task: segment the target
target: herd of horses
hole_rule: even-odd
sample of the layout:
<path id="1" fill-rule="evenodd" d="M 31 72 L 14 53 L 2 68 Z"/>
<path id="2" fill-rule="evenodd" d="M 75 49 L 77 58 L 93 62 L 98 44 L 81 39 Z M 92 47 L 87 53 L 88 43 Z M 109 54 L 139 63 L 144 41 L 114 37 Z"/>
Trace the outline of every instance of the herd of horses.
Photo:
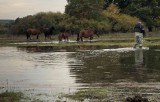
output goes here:
<path id="1" fill-rule="evenodd" d="M 37 39 L 39 39 L 39 35 L 42 33 L 44 33 L 45 40 L 48 39 L 52 40 L 51 39 L 51 35 L 52 37 L 53 32 L 55 29 L 53 26 L 49 28 L 43 28 L 39 29 L 31 28 L 27 29 L 26 35 L 27 39 L 27 40 L 31 40 L 31 36 L 36 36 Z M 95 33 L 99 38 L 99 36 L 96 30 L 90 29 L 85 29 L 81 30 L 77 35 L 77 37 L 76 41 L 80 41 L 83 42 L 83 38 L 90 38 L 88 39 L 92 40 L 94 35 Z M 69 36 L 73 35 L 71 33 L 71 32 L 64 30 L 60 32 L 58 36 L 58 40 L 60 41 L 65 40 L 63 41 L 67 41 L 69 40 Z"/>

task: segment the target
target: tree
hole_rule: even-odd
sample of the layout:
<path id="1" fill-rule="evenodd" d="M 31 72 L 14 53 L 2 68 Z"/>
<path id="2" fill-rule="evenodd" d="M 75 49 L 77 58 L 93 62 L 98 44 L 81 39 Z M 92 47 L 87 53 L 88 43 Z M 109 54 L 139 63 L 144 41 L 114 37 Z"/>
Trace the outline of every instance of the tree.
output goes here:
<path id="1" fill-rule="evenodd" d="M 112 3 L 116 5 L 120 8 L 120 12 L 123 13 L 128 14 L 132 16 L 135 16 L 139 18 L 144 22 L 145 22 L 149 29 L 149 31 L 152 31 L 152 28 L 155 27 L 160 26 L 158 22 L 157 24 L 157 20 L 159 20 L 160 14 L 160 0 L 111 0 L 113 1 L 109 0 L 105 0 L 105 6 L 108 7 L 106 6 Z"/>
<path id="2" fill-rule="evenodd" d="M 102 0 L 67 0 L 68 4 L 67 6 L 66 4 L 65 13 L 71 16 L 75 16 L 75 17 L 80 19 L 81 18 L 93 19 L 97 19 L 101 13 L 103 9 L 103 7 L 104 1 Z"/>
<path id="3" fill-rule="evenodd" d="M 46 12 L 41 12 L 39 13 L 38 13 L 34 15 L 29 15 L 25 17 L 21 18 L 17 18 L 15 21 L 15 22 L 12 26 L 12 33 L 15 34 L 19 35 L 21 34 L 25 34 L 27 29 L 30 28 L 43 28 L 44 26 L 49 27 L 53 26 L 55 27 L 57 31 L 54 32 L 58 32 L 59 28 L 57 25 L 58 25 L 60 21 L 63 21 L 64 16 L 65 15 L 60 13 Z"/>
<path id="4" fill-rule="evenodd" d="M 132 1 L 133 0 L 104 0 L 104 9 L 106 9 L 110 4 L 114 4 L 118 6 L 119 8 L 123 9 L 127 7 Z"/>
<path id="5" fill-rule="evenodd" d="M 139 19 L 135 17 L 130 16 L 125 14 L 123 14 L 119 12 L 119 8 L 115 5 L 114 4 L 110 4 L 106 11 L 103 12 L 104 17 L 106 17 L 109 21 L 111 25 L 112 29 L 110 30 L 113 32 L 125 32 L 123 33 L 128 32 L 132 32 L 133 30 L 134 25 L 136 24 Z"/>

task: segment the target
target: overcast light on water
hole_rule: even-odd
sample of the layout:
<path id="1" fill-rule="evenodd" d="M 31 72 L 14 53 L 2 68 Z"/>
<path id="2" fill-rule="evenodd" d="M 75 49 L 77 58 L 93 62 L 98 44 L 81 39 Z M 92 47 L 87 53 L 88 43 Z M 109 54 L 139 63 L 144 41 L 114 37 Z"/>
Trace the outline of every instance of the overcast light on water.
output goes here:
<path id="1" fill-rule="evenodd" d="M 57 97 L 61 93 L 68 93 L 76 91 L 76 89 L 88 87 L 101 87 L 107 84 L 129 87 L 132 83 L 132 86 L 145 87 L 149 88 L 153 87 L 159 89 L 159 84 L 160 72 L 159 65 L 160 55 L 158 49 L 154 50 L 150 50 L 149 48 L 138 49 L 138 50 L 131 48 L 104 49 L 86 50 L 82 50 L 76 51 L 68 49 L 64 50 L 57 50 L 51 47 L 47 48 L 35 47 L 24 47 L 20 48 L 14 47 L 0 47 L 0 87 L 1 87 L 0 91 L 2 92 L 6 90 L 13 91 L 22 91 L 27 94 L 32 93 L 36 94 L 41 93 L 47 93 L 53 97 Z M 158 94 L 153 89 L 150 93 Z"/>

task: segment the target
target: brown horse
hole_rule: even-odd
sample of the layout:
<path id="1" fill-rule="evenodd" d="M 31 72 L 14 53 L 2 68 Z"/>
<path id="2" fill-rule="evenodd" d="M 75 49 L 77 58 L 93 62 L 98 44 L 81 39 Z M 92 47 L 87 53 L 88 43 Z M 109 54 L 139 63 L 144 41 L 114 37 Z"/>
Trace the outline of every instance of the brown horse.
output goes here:
<path id="1" fill-rule="evenodd" d="M 64 40 L 68 42 L 69 38 L 70 35 L 71 37 L 71 33 L 67 31 L 63 31 L 65 32 L 61 32 L 58 36 L 59 41 L 60 43 L 63 39 Z"/>
<path id="2" fill-rule="evenodd" d="M 81 38 L 81 42 L 83 42 L 83 36 L 85 38 L 89 38 L 91 41 L 93 38 L 94 33 L 95 34 L 99 37 L 98 33 L 96 33 L 98 32 L 92 29 L 83 29 L 85 30 L 81 30 L 79 34 L 77 34 L 77 40 L 78 42 Z"/>
<path id="3" fill-rule="evenodd" d="M 39 35 L 41 34 L 42 30 L 41 29 L 29 28 L 28 30 L 27 28 L 27 33 L 26 34 L 27 40 L 30 39 L 31 41 L 31 35 L 37 36 L 37 39 L 39 39 Z"/>

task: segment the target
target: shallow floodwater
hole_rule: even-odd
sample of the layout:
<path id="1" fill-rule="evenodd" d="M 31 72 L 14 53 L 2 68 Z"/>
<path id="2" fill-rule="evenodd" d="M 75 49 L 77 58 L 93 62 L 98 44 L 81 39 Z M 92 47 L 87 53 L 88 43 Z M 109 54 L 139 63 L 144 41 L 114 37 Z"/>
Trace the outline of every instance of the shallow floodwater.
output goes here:
<path id="1" fill-rule="evenodd" d="M 52 47 L 0 47 L 0 91 L 3 92 L 7 90 L 10 91 L 22 91 L 31 97 L 37 97 L 43 100 L 56 100 L 61 93 L 70 93 L 75 91 L 80 88 L 112 86 L 113 87 L 128 87 L 132 88 L 139 87 L 147 88 L 151 89 L 147 91 L 142 91 L 142 93 L 147 94 L 155 94 L 159 95 L 160 91 L 160 49 L 156 48 L 151 49 L 147 48 L 140 49 L 126 48 L 107 49 L 99 47 L 92 47 L 94 46 L 87 47 L 81 46 L 83 47 L 73 47 L 75 48 L 67 47 L 60 48 Z M 40 95 L 47 95 L 45 98 Z"/>

